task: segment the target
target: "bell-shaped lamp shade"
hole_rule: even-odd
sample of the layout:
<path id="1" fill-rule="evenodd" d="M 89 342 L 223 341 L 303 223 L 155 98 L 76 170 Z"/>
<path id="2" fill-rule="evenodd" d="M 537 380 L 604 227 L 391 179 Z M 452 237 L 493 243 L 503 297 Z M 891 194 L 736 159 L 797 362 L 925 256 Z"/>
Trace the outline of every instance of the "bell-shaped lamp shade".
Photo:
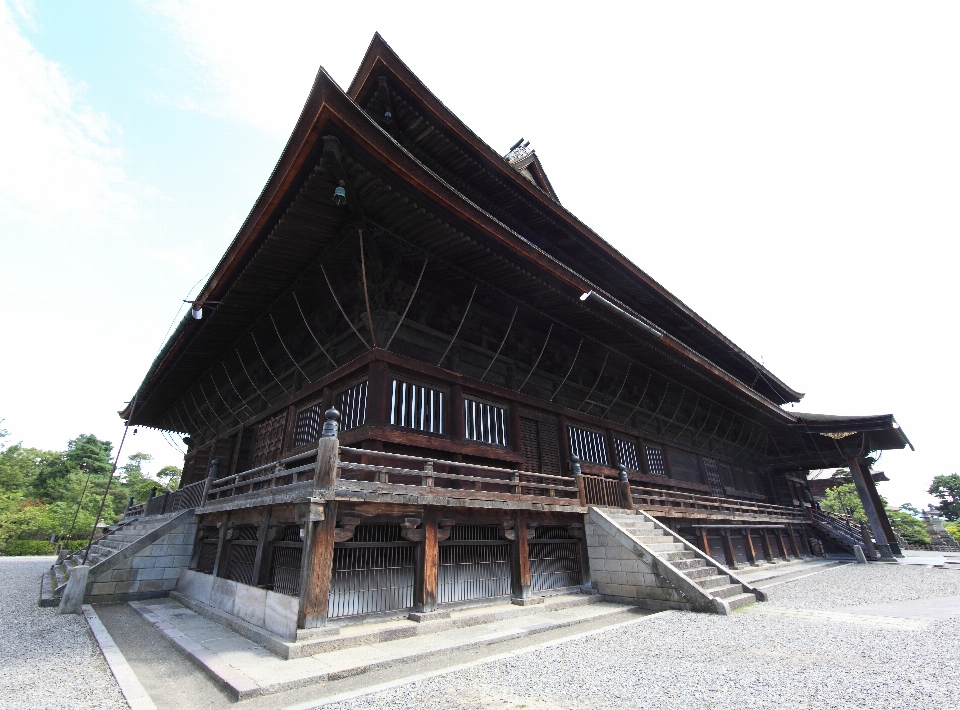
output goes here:
<path id="1" fill-rule="evenodd" d="M 337 205 L 344 205 L 346 202 L 346 192 L 344 186 L 341 185 L 336 187 L 334 193 L 333 198 L 333 202 Z"/>

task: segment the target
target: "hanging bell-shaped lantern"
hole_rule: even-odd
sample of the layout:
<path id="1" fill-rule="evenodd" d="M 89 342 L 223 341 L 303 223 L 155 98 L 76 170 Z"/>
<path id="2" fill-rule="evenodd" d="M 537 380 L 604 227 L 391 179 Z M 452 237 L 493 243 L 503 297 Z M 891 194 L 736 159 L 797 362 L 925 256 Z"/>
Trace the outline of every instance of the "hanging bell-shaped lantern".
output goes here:
<path id="1" fill-rule="evenodd" d="M 344 181 L 341 180 L 339 185 L 335 189 L 333 197 L 333 201 L 336 205 L 341 206 L 345 204 L 347 199 L 346 194 Z"/>

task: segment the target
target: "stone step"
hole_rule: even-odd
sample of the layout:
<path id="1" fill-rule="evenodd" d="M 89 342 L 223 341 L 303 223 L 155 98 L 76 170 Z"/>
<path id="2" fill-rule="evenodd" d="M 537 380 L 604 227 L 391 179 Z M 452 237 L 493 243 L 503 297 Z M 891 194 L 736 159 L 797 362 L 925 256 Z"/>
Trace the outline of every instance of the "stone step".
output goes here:
<path id="1" fill-rule="evenodd" d="M 52 567 L 52 571 L 54 578 L 54 588 L 60 587 L 68 581 L 68 575 L 63 565 L 57 564 Z"/>
<path id="2" fill-rule="evenodd" d="M 104 538 L 97 542 L 97 545 L 103 548 L 117 550 L 124 549 L 122 548 L 130 544 L 127 540 L 118 539 L 110 537 L 111 538 Z"/>
<path id="3" fill-rule="evenodd" d="M 722 598 L 726 598 L 738 595 L 744 592 L 741 584 L 729 584 L 728 585 L 710 589 L 709 593 L 713 596 Z M 729 583 L 729 578 L 727 580 Z"/>
<path id="4" fill-rule="evenodd" d="M 259 645 L 225 628 L 211 636 L 212 623 L 168 599 L 147 602 L 132 602 L 132 606 L 191 657 L 201 668 L 225 686 L 234 698 L 242 699 L 401 665 L 409 666 L 413 672 L 419 662 L 489 645 L 563 628 L 570 628 L 573 634 L 579 625 L 590 623 L 608 625 L 634 618 L 641 612 L 628 605 L 600 602 L 559 609 L 550 609 L 466 627 L 437 627 L 436 632 L 415 634 L 403 632 L 374 644 L 333 649 L 313 655 L 285 660 L 265 654 Z M 405 620 L 394 624 L 405 624 L 413 631 L 422 624 Z M 523 611 L 545 606 L 537 605 L 531 607 L 514 607 Z M 476 609 L 463 612 L 479 613 Z"/>
<path id="5" fill-rule="evenodd" d="M 691 560 L 696 558 L 695 552 L 685 550 L 673 551 L 669 551 L 659 554 L 663 559 L 672 563 L 675 561 L 686 560 Z"/>
<path id="6" fill-rule="evenodd" d="M 698 578 L 694 580 L 698 586 L 712 594 L 714 589 L 718 589 L 722 587 L 730 585 L 730 579 L 727 575 L 717 573 L 713 570 L 715 574 L 712 576 Z"/>
<path id="7" fill-rule="evenodd" d="M 701 569 L 714 569 L 708 566 L 702 559 L 691 556 L 691 557 L 675 560 L 668 560 L 673 567 L 684 572 L 684 574 L 688 574 L 689 571 Z"/>
<path id="8" fill-rule="evenodd" d="M 701 560 L 697 560 L 701 565 L 683 569 L 685 568 L 680 568 L 684 575 L 696 581 L 700 579 L 711 577 L 719 574 L 715 568 L 705 565 Z"/>
<path id="9" fill-rule="evenodd" d="M 673 552 L 682 552 L 685 550 L 684 546 L 678 543 L 670 542 L 660 542 L 656 543 L 651 543 L 644 546 L 652 552 L 655 552 L 661 554 Z"/>
<path id="10" fill-rule="evenodd" d="M 752 593 L 743 593 L 728 597 L 725 600 L 729 605 L 732 611 L 733 610 L 753 604 L 757 601 L 755 595 Z"/>

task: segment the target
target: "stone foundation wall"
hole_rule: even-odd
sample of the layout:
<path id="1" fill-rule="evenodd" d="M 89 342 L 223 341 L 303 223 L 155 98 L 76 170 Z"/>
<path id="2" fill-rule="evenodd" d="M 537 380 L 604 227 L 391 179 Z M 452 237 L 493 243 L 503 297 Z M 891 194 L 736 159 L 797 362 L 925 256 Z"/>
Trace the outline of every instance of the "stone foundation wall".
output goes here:
<path id="1" fill-rule="evenodd" d="M 132 601 L 164 596 L 176 587 L 180 575 L 189 565 L 197 528 L 196 518 L 191 514 L 181 514 L 173 517 L 153 533 L 148 534 L 141 542 L 136 542 L 121 550 L 114 556 L 91 568 L 85 603 L 104 603 Z M 169 532 L 162 529 L 171 524 L 175 526 Z M 149 541 L 154 534 L 157 539 Z"/>
<path id="2" fill-rule="evenodd" d="M 592 584 L 603 596 L 615 601 L 631 604 L 654 610 L 680 609 L 693 610 L 693 605 L 675 588 L 621 542 L 590 521 L 589 516 L 585 516 L 585 528 Z"/>

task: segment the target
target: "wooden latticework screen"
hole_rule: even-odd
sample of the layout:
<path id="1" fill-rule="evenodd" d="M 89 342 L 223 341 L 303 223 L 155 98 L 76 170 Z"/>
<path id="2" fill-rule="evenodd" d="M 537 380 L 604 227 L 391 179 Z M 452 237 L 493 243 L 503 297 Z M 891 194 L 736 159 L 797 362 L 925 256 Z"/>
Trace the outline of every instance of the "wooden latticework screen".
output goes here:
<path id="1" fill-rule="evenodd" d="M 254 582 L 253 577 L 254 565 L 256 556 L 258 531 L 256 526 L 241 526 L 234 531 L 235 538 L 230 542 L 230 548 L 226 574 L 226 578 L 248 585 Z"/>
<path id="2" fill-rule="evenodd" d="M 285 426 L 286 414 L 281 412 L 266 420 L 258 426 L 251 467 L 254 468 L 278 460 L 282 448 Z"/>
<path id="3" fill-rule="evenodd" d="M 561 470 L 559 447 L 558 426 L 555 420 L 536 419 L 527 417 L 520 417 L 520 428 L 521 452 L 524 458 L 523 470 L 553 475 L 561 475 Z"/>
<path id="4" fill-rule="evenodd" d="M 277 539 L 272 545 L 270 580 L 270 589 L 275 592 L 298 597 L 300 590 L 300 579 L 303 538 L 303 531 L 301 527 L 296 525 L 286 525 L 283 529 Z"/>

